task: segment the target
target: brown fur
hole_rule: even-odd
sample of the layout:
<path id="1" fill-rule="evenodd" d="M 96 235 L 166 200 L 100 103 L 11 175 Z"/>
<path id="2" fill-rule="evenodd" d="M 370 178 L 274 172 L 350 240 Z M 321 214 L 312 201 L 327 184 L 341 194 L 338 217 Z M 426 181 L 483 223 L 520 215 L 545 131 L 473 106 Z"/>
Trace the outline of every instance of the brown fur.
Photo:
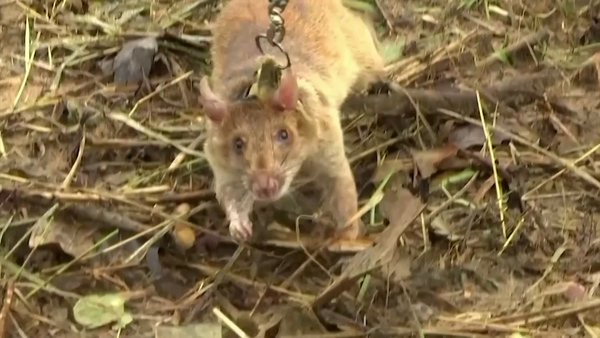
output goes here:
<path id="1" fill-rule="evenodd" d="M 282 44 L 291 57 L 293 73 L 286 73 L 297 81 L 299 102 L 294 108 L 283 111 L 258 100 L 238 100 L 244 91 L 254 80 L 254 74 L 260 65 L 261 55 L 255 45 L 255 36 L 264 33 L 268 27 L 267 0 L 230 0 L 224 6 L 215 24 L 212 49 L 213 69 L 211 86 L 206 85 L 201 97 L 206 110 L 211 111 L 205 150 L 209 163 L 215 175 L 215 185 L 217 197 L 229 217 L 231 234 L 239 240 L 246 240 L 253 231 L 248 217 L 255 199 L 249 191 L 249 177 L 258 170 L 268 170 L 281 174 L 291 181 L 302 166 L 314 172 L 329 198 L 329 208 L 341 227 L 357 212 L 357 195 L 354 179 L 344 151 L 343 135 L 339 119 L 339 107 L 352 90 L 363 90 L 372 82 L 383 75 L 383 63 L 371 30 L 359 16 L 344 7 L 341 0 L 291 0 L 283 14 L 285 21 L 286 35 Z M 279 51 L 263 43 L 264 50 L 283 65 L 285 60 Z M 283 128 L 287 130 L 290 137 L 286 142 L 276 141 L 276 133 Z M 346 233 L 346 237 L 355 238 L 359 234 L 358 223 L 354 222 Z M 245 148 L 241 154 L 233 145 L 237 136 L 245 140 Z"/>

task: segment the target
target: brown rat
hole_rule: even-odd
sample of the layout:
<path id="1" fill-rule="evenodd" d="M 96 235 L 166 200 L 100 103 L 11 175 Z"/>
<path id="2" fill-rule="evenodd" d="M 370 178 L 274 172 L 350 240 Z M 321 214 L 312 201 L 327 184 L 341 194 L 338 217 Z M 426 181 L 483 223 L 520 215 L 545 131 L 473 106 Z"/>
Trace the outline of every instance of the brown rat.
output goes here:
<path id="1" fill-rule="evenodd" d="M 266 59 L 255 46 L 255 37 L 265 32 L 269 25 L 266 0 L 230 0 L 224 6 L 214 25 L 212 50 L 213 70 L 210 85 L 206 76 L 200 84 L 201 101 L 207 118 L 207 138 L 204 148 L 210 166 L 214 174 L 216 195 L 230 222 L 230 233 L 237 241 L 246 241 L 252 234 L 252 225 L 249 217 L 255 201 L 273 202 L 289 191 L 289 187 L 301 168 L 308 168 L 327 196 L 329 210 L 341 228 L 357 213 L 357 193 L 354 178 L 344 150 L 343 134 L 339 116 L 341 104 L 351 91 L 367 89 L 368 85 L 382 77 L 384 64 L 372 29 L 365 20 L 345 7 L 341 0 L 291 0 L 283 13 L 286 32 L 282 45 L 289 54 L 292 66 L 283 72 L 278 88 L 265 98 L 245 97 L 255 80 L 255 73 Z M 286 57 L 278 50 L 263 42 L 265 54 L 284 66 Z M 359 221 L 349 223 L 343 237 L 351 239 L 359 235 Z"/>

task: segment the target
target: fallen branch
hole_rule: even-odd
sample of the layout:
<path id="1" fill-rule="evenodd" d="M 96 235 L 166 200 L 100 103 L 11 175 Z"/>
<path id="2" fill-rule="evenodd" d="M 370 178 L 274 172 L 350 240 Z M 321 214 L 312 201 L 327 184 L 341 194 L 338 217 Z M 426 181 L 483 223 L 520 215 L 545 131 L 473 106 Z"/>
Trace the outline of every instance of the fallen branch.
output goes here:
<path id="1" fill-rule="evenodd" d="M 395 92 L 389 95 L 384 94 L 378 95 L 361 96 L 357 95 L 349 97 L 342 106 L 343 113 L 373 113 L 386 116 L 413 116 L 416 112 L 415 104 L 423 115 L 439 114 L 438 109 L 445 109 L 458 112 L 466 116 L 478 114 L 477 91 L 442 91 L 418 89 L 408 89 L 404 91 Z M 495 86 L 479 90 L 481 97 L 488 108 L 492 109 L 497 106 L 505 109 L 514 108 L 530 103 L 542 98 L 545 88 L 556 81 L 557 76 L 550 72 L 540 72 L 533 74 L 515 77 L 501 82 Z"/>
<path id="2" fill-rule="evenodd" d="M 523 51 L 541 43 L 548 40 L 550 36 L 550 31 L 547 29 L 542 29 L 541 31 L 535 32 L 525 36 L 525 37 L 501 50 L 501 55 L 505 55 L 511 57 Z M 478 68 L 484 68 L 494 64 L 498 62 L 502 61 L 502 59 L 499 52 L 495 52 L 480 63 L 478 64 Z"/>

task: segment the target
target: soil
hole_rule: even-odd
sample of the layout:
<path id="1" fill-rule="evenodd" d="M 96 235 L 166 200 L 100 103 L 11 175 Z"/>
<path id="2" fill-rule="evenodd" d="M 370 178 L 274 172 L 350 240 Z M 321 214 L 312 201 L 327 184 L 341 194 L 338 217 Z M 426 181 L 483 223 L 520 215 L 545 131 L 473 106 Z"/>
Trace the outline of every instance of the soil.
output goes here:
<path id="1" fill-rule="evenodd" d="M 257 238 L 241 246 L 229 239 L 227 223 L 211 189 L 212 174 L 202 155 L 204 124 L 197 98 L 199 78 L 210 71 L 210 22 L 218 13 L 220 1 L 89 2 L 85 0 L 54 2 L 0 0 L 0 301 L 0 337 L 180 337 L 305 337 L 496 336 L 595 337 L 600 335 L 599 254 L 600 169 L 596 161 L 600 142 L 600 71 L 598 3 L 571 0 L 530 2 L 354 0 L 347 4 L 374 16 L 389 61 L 389 83 L 375 86 L 369 94 L 352 95 L 342 107 L 348 153 L 360 191 L 367 234 L 357 241 L 333 241 L 315 198 L 302 188 L 275 205 L 256 208 Z M 115 83 L 111 69 L 121 73 L 122 82 Z M 138 49 L 123 55 L 127 42 Z"/>

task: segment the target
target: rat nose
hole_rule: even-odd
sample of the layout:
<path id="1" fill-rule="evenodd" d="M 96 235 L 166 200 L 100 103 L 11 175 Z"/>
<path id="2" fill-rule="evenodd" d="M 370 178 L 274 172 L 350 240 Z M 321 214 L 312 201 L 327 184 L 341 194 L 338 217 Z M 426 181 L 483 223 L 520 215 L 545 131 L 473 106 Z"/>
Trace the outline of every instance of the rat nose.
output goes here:
<path id="1" fill-rule="evenodd" d="M 266 171 L 256 171 L 252 177 L 252 190 L 255 196 L 261 199 L 267 200 L 271 200 L 275 199 L 278 195 L 280 191 L 281 185 L 281 180 L 278 176 L 273 174 Z"/>

